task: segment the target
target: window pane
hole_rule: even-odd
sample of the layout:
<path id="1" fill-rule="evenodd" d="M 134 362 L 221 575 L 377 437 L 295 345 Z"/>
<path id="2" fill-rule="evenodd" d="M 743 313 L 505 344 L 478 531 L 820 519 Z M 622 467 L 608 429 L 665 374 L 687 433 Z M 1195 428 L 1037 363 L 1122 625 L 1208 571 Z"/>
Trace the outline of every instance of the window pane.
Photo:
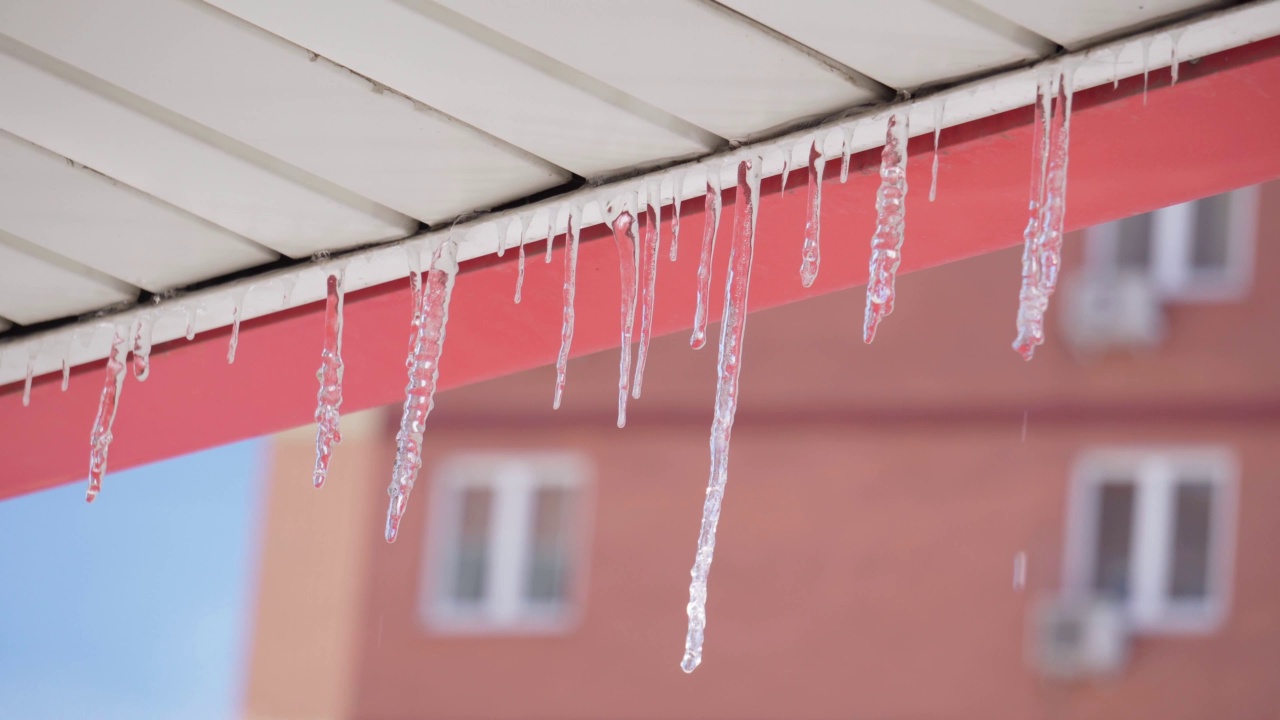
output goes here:
<path id="1" fill-rule="evenodd" d="M 1169 596 L 1174 599 L 1203 599 L 1207 594 L 1210 525 L 1212 506 L 1212 485 L 1204 481 L 1185 481 L 1177 484 L 1173 539 L 1173 548 L 1169 578 Z"/>
<path id="2" fill-rule="evenodd" d="M 1195 220 L 1193 240 L 1192 267 L 1198 270 L 1222 271 L 1227 267 L 1228 253 L 1228 234 L 1230 214 L 1230 194 L 1223 194 L 1198 200 L 1195 204 Z"/>
<path id="3" fill-rule="evenodd" d="M 1131 563 L 1131 541 L 1135 493 L 1134 483 L 1126 480 L 1110 480 L 1099 486 L 1097 539 L 1095 547 L 1093 587 L 1099 596 L 1119 600 L 1128 598 Z"/>
<path id="4" fill-rule="evenodd" d="M 460 492 L 459 530 L 454 573 L 450 596 L 458 604 L 477 604 L 485 597 L 489 559 L 489 529 L 493 495 L 492 488 L 473 487 Z"/>
<path id="5" fill-rule="evenodd" d="M 567 591 L 570 554 L 569 546 L 572 498 L 571 492 L 567 488 L 545 487 L 536 492 L 528 568 L 525 589 L 526 599 L 535 602 L 557 602 L 563 600 Z"/>
<path id="6" fill-rule="evenodd" d="M 1151 256 L 1152 214 L 1144 214 L 1117 221 L 1116 265 L 1118 269 L 1145 273 L 1149 269 Z"/>

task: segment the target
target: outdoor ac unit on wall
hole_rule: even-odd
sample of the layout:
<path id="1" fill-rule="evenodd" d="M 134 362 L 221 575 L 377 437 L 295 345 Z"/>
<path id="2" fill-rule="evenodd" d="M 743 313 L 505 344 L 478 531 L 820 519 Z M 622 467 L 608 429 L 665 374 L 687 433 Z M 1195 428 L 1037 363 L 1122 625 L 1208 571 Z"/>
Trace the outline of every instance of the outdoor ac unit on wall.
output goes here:
<path id="1" fill-rule="evenodd" d="M 1123 667 L 1127 653 L 1127 633 L 1125 619 L 1121 610 L 1114 604 L 1090 601 L 1072 601 L 1056 599 L 1038 606 L 1032 616 L 1028 649 L 1031 662 L 1042 675 L 1055 679 L 1068 680 L 1116 673 Z"/>
<path id="2" fill-rule="evenodd" d="M 1065 289 L 1062 324 L 1064 335 L 1074 350 L 1081 354 L 1092 354 L 1114 349 L 1150 348 L 1160 345 L 1164 335 L 1164 320 L 1161 303 L 1155 288 L 1147 276 L 1134 273 L 1103 274 L 1086 273 L 1076 276 Z"/>

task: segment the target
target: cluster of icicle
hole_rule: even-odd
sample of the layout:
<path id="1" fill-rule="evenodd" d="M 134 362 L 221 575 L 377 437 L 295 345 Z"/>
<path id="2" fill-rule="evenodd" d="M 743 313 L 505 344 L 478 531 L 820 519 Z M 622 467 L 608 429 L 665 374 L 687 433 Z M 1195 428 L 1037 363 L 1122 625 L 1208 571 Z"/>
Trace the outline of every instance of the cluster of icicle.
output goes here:
<path id="1" fill-rule="evenodd" d="M 1028 361 L 1032 358 L 1035 348 L 1044 342 L 1044 319 L 1050 297 L 1056 288 L 1060 268 L 1066 206 L 1067 175 L 1072 95 L 1072 66 L 1066 66 L 1039 81 L 1035 107 L 1032 176 L 1028 223 L 1024 235 L 1024 249 L 1022 259 L 1022 280 L 1017 318 L 1017 335 L 1012 347 Z"/>

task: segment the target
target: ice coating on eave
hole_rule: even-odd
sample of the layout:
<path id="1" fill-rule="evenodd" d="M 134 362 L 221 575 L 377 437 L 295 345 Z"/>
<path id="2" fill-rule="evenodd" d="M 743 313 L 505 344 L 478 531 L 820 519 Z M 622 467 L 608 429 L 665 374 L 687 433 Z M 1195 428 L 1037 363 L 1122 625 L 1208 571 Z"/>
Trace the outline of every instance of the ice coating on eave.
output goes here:
<path id="1" fill-rule="evenodd" d="M 802 263 L 800 269 L 801 284 L 806 288 L 812 286 L 819 272 L 821 256 L 820 247 L 822 183 L 825 165 L 824 156 L 815 139 L 809 150 L 808 173 L 808 208 L 802 248 Z"/>
<path id="2" fill-rule="evenodd" d="M 719 170 L 708 167 L 707 172 L 707 182 L 705 198 L 704 230 L 700 253 L 697 275 L 695 319 L 690 344 L 695 349 L 701 349 L 705 344 L 709 310 L 709 300 L 712 276 L 712 262 L 722 207 L 722 190 Z"/>
<path id="3" fill-rule="evenodd" d="M 396 439 L 397 451 L 392 481 L 387 492 L 390 496 L 385 533 L 386 542 L 394 542 L 412 490 L 422 463 L 422 443 L 425 423 L 434 406 L 434 394 L 437 384 L 449 310 L 449 303 L 457 272 L 457 246 L 449 240 L 438 247 L 418 297 L 419 302 L 414 311 L 409 353 L 407 358 L 408 382 L 400 427 Z"/>
<path id="4" fill-rule="evenodd" d="M 86 495 L 86 502 L 93 502 L 99 494 L 106 471 L 109 447 L 112 440 L 112 428 L 117 411 L 127 368 L 126 363 L 129 346 L 130 329 L 117 326 L 114 330 L 114 334 L 106 365 L 104 385 L 90 439 L 91 448 L 88 489 Z"/>
<path id="5" fill-rule="evenodd" d="M 1044 342 L 1044 320 L 1050 298 L 1056 288 L 1060 265 L 1065 222 L 1073 75 L 1074 65 L 1068 63 L 1039 82 L 1034 127 L 1032 184 L 1028 223 L 1024 235 L 1024 252 L 1022 258 L 1022 279 L 1016 325 L 1018 332 L 1012 347 L 1025 359 L 1030 361 L 1037 346 Z"/>
<path id="6" fill-rule="evenodd" d="M 647 198 L 645 215 L 643 251 L 642 255 L 644 284 L 641 289 L 641 324 L 632 391 L 633 398 L 637 399 L 641 397 L 643 378 L 648 356 L 648 351 L 651 338 L 655 305 L 656 281 L 660 255 L 661 229 L 661 215 L 658 196 L 654 192 L 646 193 Z"/>
<path id="7" fill-rule="evenodd" d="M 317 406 L 314 416 L 317 425 L 316 448 L 316 459 L 313 471 L 313 486 L 320 489 L 326 481 L 334 446 L 341 442 L 340 421 L 340 407 L 342 403 L 342 386 L 344 367 L 341 354 L 342 344 L 344 294 L 343 284 L 344 273 L 340 272 L 327 276 L 321 364 L 316 374 L 319 385 L 317 396 Z"/>
<path id="8" fill-rule="evenodd" d="M 908 189 L 906 173 L 907 165 L 908 113 L 901 112 L 889 115 L 880 171 L 881 181 L 876 197 L 877 227 L 872 239 L 863 334 L 864 342 L 869 343 L 873 341 L 880 322 L 894 310 L 896 273 L 901 261 L 901 250 L 905 236 L 905 202 Z"/>
<path id="9" fill-rule="evenodd" d="M 710 436 L 711 466 L 695 562 L 691 572 L 690 599 L 687 608 L 689 622 L 681 668 L 690 673 L 701 663 L 705 636 L 707 584 L 714 553 L 717 527 L 727 480 L 730 441 L 736 408 L 748 306 L 748 293 L 754 246 L 761 162 L 757 158 L 741 162 L 738 168 L 737 194 L 735 202 L 735 225 L 729 258 L 717 369 L 717 387 L 714 418 Z"/>
<path id="10" fill-rule="evenodd" d="M 579 238 L 580 234 L 579 223 L 580 210 L 570 206 L 567 222 L 563 290 L 563 307 L 560 350 L 557 357 L 556 378 L 553 401 L 553 409 L 559 409 L 561 403 L 567 376 L 567 366 L 574 333 L 575 313 L 576 274 Z"/>
<path id="11" fill-rule="evenodd" d="M 637 287 L 639 283 L 639 270 L 637 259 L 639 248 L 636 235 L 636 220 L 631 211 L 624 207 L 619 209 L 611 224 L 619 259 L 620 285 L 621 290 L 620 319 L 621 328 L 618 409 L 617 426 L 622 429 L 626 422 L 626 408 L 630 382 L 632 353 L 632 339 L 637 303 Z"/>

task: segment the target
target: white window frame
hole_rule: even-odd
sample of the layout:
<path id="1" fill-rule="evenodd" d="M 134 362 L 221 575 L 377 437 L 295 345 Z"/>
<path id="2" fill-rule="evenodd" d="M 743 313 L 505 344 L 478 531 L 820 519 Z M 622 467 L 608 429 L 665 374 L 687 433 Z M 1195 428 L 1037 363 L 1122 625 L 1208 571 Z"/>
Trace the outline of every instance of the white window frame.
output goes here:
<path id="1" fill-rule="evenodd" d="M 1098 516 L 1099 486 L 1115 478 L 1133 478 L 1135 490 L 1130 553 L 1129 597 L 1121 608 L 1132 630 L 1148 633 L 1210 633 L 1219 627 L 1226 617 L 1230 605 L 1236 531 L 1238 470 L 1234 453 L 1227 447 L 1180 447 L 1106 448 L 1086 452 L 1077 462 L 1070 490 L 1063 586 L 1065 595 L 1079 599 L 1092 599 Z M 1174 507 L 1176 482 L 1190 473 L 1211 483 L 1214 491 L 1210 522 L 1206 592 L 1204 600 L 1182 601 L 1169 598 L 1167 592 L 1175 519 Z"/>
<path id="2" fill-rule="evenodd" d="M 576 624 L 586 586 L 589 491 L 587 464 L 577 454 L 549 452 L 509 453 L 461 453 L 442 462 L 433 474 L 430 525 L 426 538 L 419 607 L 421 619 L 428 628 L 444 634 L 550 634 L 567 632 Z M 570 526 L 573 557 L 564 601 L 546 605 L 528 602 L 524 592 L 537 490 L 550 487 L 564 487 L 575 494 Z M 457 560 L 463 491 L 480 486 L 493 490 L 488 539 L 490 556 L 487 569 L 485 598 L 477 605 L 459 604 L 451 597 L 449 583 Z"/>
<path id="3" fill-rule="evenodd" d="M 1193 267 L 1196 200 L 1152 211 L 1149 278 L 1158 296 L 1167 301 L 1205 303 L 1239 301 L 1248 295 L 1253 277 L 1253 258 L 1257 237 L 1258 185 L 1229 192 L 1228 226 L 1226 230 L 1227 256 L 1223 272 L 1207 272 Z M 1101 274 L 1113 274 L 1121 272 L 1117 265 L 1119 221 L 1093 226 L 1086 231 L 1086 267 Z"/>

